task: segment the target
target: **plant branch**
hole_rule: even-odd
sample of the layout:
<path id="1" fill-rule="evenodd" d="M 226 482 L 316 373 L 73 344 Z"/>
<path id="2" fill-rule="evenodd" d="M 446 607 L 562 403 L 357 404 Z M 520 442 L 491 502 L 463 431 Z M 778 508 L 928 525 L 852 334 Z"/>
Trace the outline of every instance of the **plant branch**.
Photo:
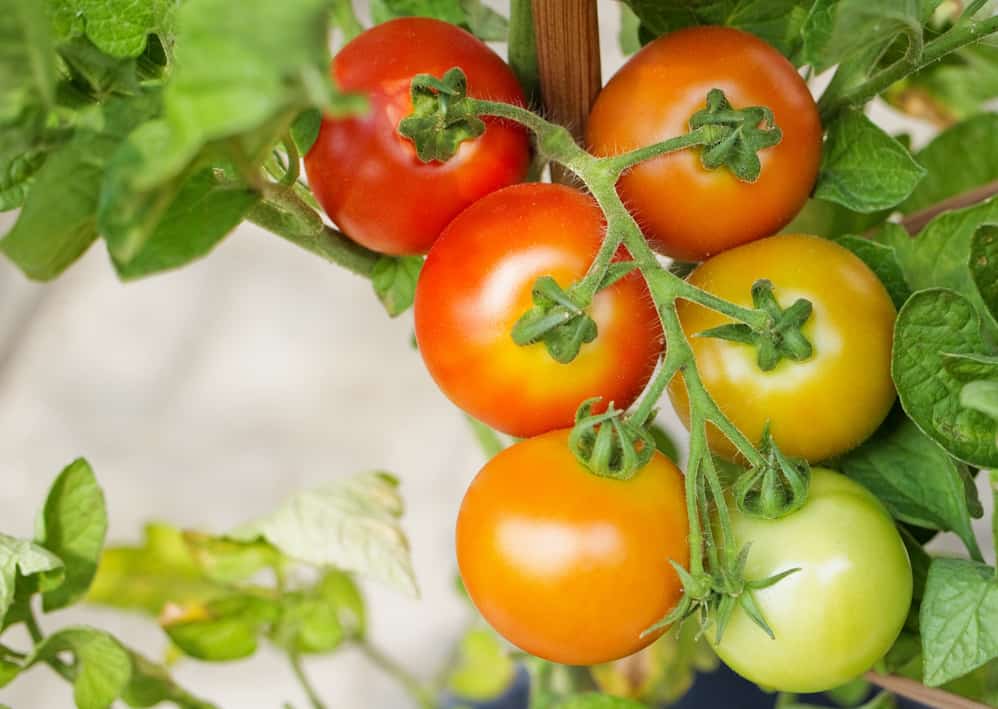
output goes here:
<path id="1" fill-rule="evenodd" d="M 863 104 L 906 76 L 927 66 L 956 50 L 973 43 L 992 33 L 998 32 L 998 15 L 985 20 L 961 22 L 924 46 L 919 57 L 905 57 L 879 72 L 852 88 L 836 96 L 822 96 L 819 106 L 823 123 L 827 122 L 842 109 L 850 106 Z"/>
<path id="2" fill-rule="evenodd" d="M 946 691 L 941 689 L 931 688 L 915 680 L 894 675 L 885 675 L 870 671 L 865 674 L 864 679 L 875 685 L 898 695 L 929 706 L 950 709 L 988 709 L 988 705 L 983 704 Z"/>
<path id="3" fill-rule="evenodd" d="M 312 708 L 313 709 L 326 709 L 326 705 L 322 701 L 307 675 L 304 668 L 300 655 L 291 651 L 288 655 L 289 662 L 296 678 L 306 695 Z"/>
<path id="4" fill-rule="evenodd" d="M 358 646 L 364 655 L 377 667 L 396 680 L 423 709 L 434 709 L 436 701 L 431 690 L 425 686 L 414 676 L 398 663 L 369 642 L 365 641 Z"/>

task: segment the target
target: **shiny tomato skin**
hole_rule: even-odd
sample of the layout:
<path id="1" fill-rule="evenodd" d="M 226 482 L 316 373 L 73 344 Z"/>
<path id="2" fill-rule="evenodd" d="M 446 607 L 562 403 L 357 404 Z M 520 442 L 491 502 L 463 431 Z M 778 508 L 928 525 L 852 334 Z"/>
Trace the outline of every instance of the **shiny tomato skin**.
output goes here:
<path id="1" fill-rule="evenodd" d="M 594 476 L 579 463 L 567 447 L 569 430 L 559 430 L 519 442 L 494 457 L 479 473 L 467 491 L 459 513 L 456 537 L 458 562 L 465 587 L 481 614 L 504 638 L 531 654 L 560 664 L 596 664 L 632 654 L 654 641 L 659 633 L 641 637 L 641 633 L 668 613 L 681 596 L 681 583 L 669 560 L 688 567 L 689 554 L 682 474 L 660 452 L 630 480 L 622 481 Z"/>
<path id="2" fill-rule="evenodd" d="M 309 184 L 326 213 L 352 240 L 386 255 L 424 253 L 448 223 L 467 206 L 492 191 L 520 181 L 528 168 L 531 153 L 527 133 L 520 126 L 486 117 L 486 131 L 481 137 L 463 143 L 454 157 L 446 162 L 422 163 L 412 143 L 397 132 L 398 123 L 411 112 L 410 83 L 415 74 L 428 73 L 438 77 L 458 65 L 467 75 L 469 96 L 518 104 L 524 103 L 524 95 L 512 71 L 490 48 L 467 32 L 449 23 L 427 18 L 401 18 L 375 26 L 351 41 L 335 56 L 331 70 L 341 89 L 366 95 L 370 109 L 364 116 L 324 117 L 317 140 L 304 159 Z"/>
<path id="3" fill-rule="evenodd" d="M 577 407 L 589 397 L 603 397 L 597 412 L 612 401 L 620 409 L 631 404 L 647 383 L 662 349 L 661 330 L 654 307 L 641 276 L 635 271 L 597 294 L 589 311 L 599 327 L 596 340 L 583 346 L 577 358 L 565 365 L 554 360 L 541 343 L 519 347 L 510 336 L 514 324 L 532 305 L 531 290 L 538 276 L 551 275 L 564 288 L 581 279 L 598 251 L 604 230 L 602 213 L 592 198 L 564 185 L 534 183 L 508 187 L 483 198 L 453 221 L 431 249 L 419 278 L 415 298 L 415 330 L 419 349 L 429 372 L 446 395 L 461 409 L 494 428 L 521 438 L 572 425 Z"/>
<path id="4" fill-rule="evenodd" d="M 848 452 L 872 434 L 890 411 L 896 396 L 890 373 L 892 338 L 896 310 L 882 283 L 858 257 L 832 241 L 809 235 L 780 235 L 747 244 L 717 255 L 700 265 L 687 278 L 692 284 L 732 302 L 751 308 L 751 285 L 759 279 L 771 280 L 777 300 L 784 309 L 801 297 L 810 300 L 814 310 L 802 330 L 814 348 L 811 358 L 800 363 L 784 359 L 768 373 L 757 367 L 757 350 L 753 346 L 714 338 L 694 337 L 696 333 L 730 322 L 727 317 L 687 301 L 678 301 L 677 308 L 683 329 L 690 342 L 703 384 L 730 421 L 752 441 L 758 443 L 768 420 L 774 440 L 784 453 L 817 462 Z M 682 378 L 677 376 L 670 385 L 670 394 L 678 415 L 688 424 L 688 400 Z M 712 426 L 708 431 L 711 449 L 729 458 L 736 456 L 734 446 Z"/>
<path id="5" fill-rule="evenodd" d="M 762 171 L 755 183 L 741 182 L 726 167 L 710 171 L 702 166 L 699 149 L 688 149 L 641 163 L 622 176 L 617 191 L 634 214 L 653 247 L 664 254 L 684 261 L 699 261 L 722 250 L 778 232 L 800 211 L 814 185 L 821 157 L 822 129 L 817 108 L 808 88 L 791 63 L 770 45 L 750 34 L 732 28 L 704 26 L 680 30 L 657 38 L 632 57 L 599 94 L 589 117 L 586 136 L 589 147 L 596 155 L 614 155 L 685 134 L 692 115 L 704 107 L 709 89 L 721 88 L 734 108 L 769 106 L 782 133 L 782 142 L 759 152 Z"/>
<path id="6" fill-rule="evenodd" d="M 715 650 L 727 665 L 750 680 L 772 690 L 799 693 L 821 692 L 845 683 L 871 668 L 892 646 L 906 620 L 912 596 L 913 579 L 908 554 L 892 520 L 877 498 L 862 486 L 837 472 L 815 467 L 806 504 L 798 511 L 777 520 L 757 520 L 733 510 L 733 529 L 739 548 L 751 543 L 745 573 L 746 579 L 762 579 L 795 567 L 801 569 L 767 588 L 753 594 L 776 639 L 771 639 L 738 607 Z M 706 636 L 714 643 L 713 629 Z"/>

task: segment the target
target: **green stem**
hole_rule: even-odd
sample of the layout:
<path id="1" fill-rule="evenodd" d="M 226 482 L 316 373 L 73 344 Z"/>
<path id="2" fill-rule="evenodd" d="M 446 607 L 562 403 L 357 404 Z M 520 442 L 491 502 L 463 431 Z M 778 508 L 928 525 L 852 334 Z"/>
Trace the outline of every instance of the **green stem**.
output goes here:
<path id="1" fill-rule="evenodd" d="M 313 709 L 326 709 L 326 705 L 322 701 L 307 675 L 304 669 L 300 656 L 296 653 L 289 653 L 288 658 L 294 674 L 306 695 L 312 708 Z"/>
<path id="2" fill-rule="evenodd" d="M 285 186 L 291 186 L 296 184 L 300 175 L 301 159 L 296 143 L 289 134 L 284 137 L 282 142 L 287 155 L 287 170 L 285 174 L 281 179 L 281 184 Z"/>
<path id="3" fill-rule="evenodd" d="M 369 278 L 375 264 L 382 256 L 353 241 L 340 232 L 324 224 L 318 214 L 298 197 L 293 191 L 281 186 L 271 186 L 265 192 L 265 199 L 250 212 L 248 219 L 254 223 L 323 258 L 357 274 Z"/>
<path id="4" fill-rule="evenodd" d="M 509 16 L 508 57 L 510 66 L 518 78 L 530 105 L 538 105 L 540 99 L 539 76 L 535 38 L 533 26 L 532 0 L 511 0 Z"/>
<path id="5" fill-rule="evenodd" d="M 668 140 L 653 144 L 614 156 L 603 158 L 604 162 L 615 172 L 619 174 L 640 163 L 656 157 L 688 148 L 708 144 L 714 140 L 719 129 L 715 126 L 703 126 L 686 134 Z"/>
<path id="6" fill-rule="evenodd" d="M 490 427 L 474 418 L 466 414 L 466 418 L 486 459 L 490 459 L 503 450 L 506 446 L 495 431 Z"/>
<path id="7" fill-rule="evenodd" d="M 359 647 L 366 657 L 377 667 L 396 680 L 423 709 L 433 709 L 436 705 L 436 700 L 431 690 L 422 683 L 394 660 L 383 653 L 380 649 L 365 641 Z"/>
<path id="8" fill-rule="evenodd" d="M 998 31 L 998 15 L 985 20 L 960 23 L 924 46 L 920 56 L 912 58 L 906 56 L 858 85 L 837 96 L 822 96 L 819 105 L 823 122 L 826 123 L 844 107 L 863 104 L 909 74 L 919 70 L 939 60 L 948 54 Z"/>
<path id="9" fill-rule="evenodd" d="M 33 643 L 37 646 L 41 644 L 44 640 L 44 634 L 41 629 L 34 614 L 33 609 L 29 606 L 26 611 L 26 616 L 24 620 L 25 626 Z M 71 683 L 75 681 L 75 669 L 56 657 L 51 657 L 45 661 L 52 669 L 66 680 Z"/>

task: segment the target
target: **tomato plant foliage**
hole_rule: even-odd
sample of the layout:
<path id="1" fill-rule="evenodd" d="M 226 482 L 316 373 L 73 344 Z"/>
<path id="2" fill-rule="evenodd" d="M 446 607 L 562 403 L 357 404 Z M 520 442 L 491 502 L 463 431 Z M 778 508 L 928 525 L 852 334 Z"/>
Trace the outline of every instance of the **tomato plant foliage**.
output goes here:
<path id="1" fill-rule="evenodd" d="M 998 50 L 981 39 L 998 31 L 989 3 L 912 0 L 625 0 L 620 42 L 630 60 L 596 105 L 584 148 L 528 107 L 542 106 L 531 2 L 512 0 L 506 14 L 479 0 L 371 0 L 368 14 L 379 30 L 366 33 L 349 0 L 0 0 L 0 210 L 14 213 L 0 250 L 28 279 L 54 280 L 101 240 L 117 278 L 127 281 L 163 273 L 202 258 L 246 220 L 365 279 L 392 318 L 415 306 L 419 348 L 444 390 L 468 413 L 490 462 L 480 478 L 496 487 L 488 496 L 470 492 L 457 540 L 466 587 L 486 618 L 515 643 L 555 660 L 601 662 L 648 645 L 669 625 L 636 664 L 573 668 L 529 657 L 532 709 L 625 709 L 679 696 L 708 652 L 697 621 L 730 665 L 780 690 L 821 689 L 871 667 L 982 701 L 998 703 L 998 574 L 972 523 L 984 513 L 978 491 L 998 457 L 998 123 L 987 102 L 998 96 Z M 361 576 L 417 596 L 398 480 L 383 471 L 351 476 L 290 497 L 270 513 L 233 530 L 208 532 L 152 522 L 139 544 L 106 547 L 107 503 L 90 464 L 80 458 L 56 476 L 31 535 L 0 531 L 0 632 L 23 625 L 31 644 L 0 642 L 0 688 L 42 664 L 68 680 L 78 707 L 217 706 L 175 683 L 167 669 L 100 629 L 73 625 L 45 634 L 35 616 L 87 601 L 149 615 L 183 655 L 211 663 L 249 656 L 266 643 L 286 654 L 313 707 L 322 707 L 300 660 L 352 646 L 399 679 L 423 708 L 450 691 L 459 701 L 489 699 L 525 673 L 491 631 L 478 626 L 460 642 L 457 664 L 437 685 L 416 680 L 370 641 Z M 863 556 L 847 518 L 806 537 L 793 533 L 824 507 L 830 479 L 851 505 L 861 498 L 891 563 Z M 923 148 L 884 130 L 864 108 L 876 96 L 941 128 Z M 651 421 L 667 388 L 691 429 L 683 482 L 655 448 L 676 459 L 678 448 Z M 816 609 L 822 556 L 838 542 L 856 578 Z M 810 257 L 828 277 L 832 263 L 806 254 L 807 245 L 849 264 L 848 274 L 809 295 L 792 277 Z M 532 156 L 531 179 L 550 161 L 574 172 L 582 189 L 536 185 L 501 188 L 522 178 Z M 330 71 L 330 37 L 378 49 L 351 68 Z M 808 373 L 844 349 L 869 352 L 809 393 Z M 359 175 L 378 173 L 369 149 L 340 135 L 364 135 L 395 179 L 364 193 Z M 785 259 L 764 258 L 724 275 L 719 265 L 777 244 L 792 245 Z M 946 558 L 924 543 L 939 531 L 956 534 L 970 558 Z M 842 631 L 863 612 L 879 630 L 862 652 Z M 835 692 L 844 703 L 889 706 L 889 693 L 869 698 L 853 684 Z M 675 256 L 708 262 L 666 272 L 645 241 Z M 797 634 L 807 636 L 773 669 L 753 666 Z M 781 403 L 745 420 L 750 388 Z M 416 29 L 453 40 L 428 49 L 405 41 Z M 556 192 L 584 205 L 585 216 L 540 199 Z M 485 423 L 511 434 L 541 434 L 509 448 Z M 846 307 L 845 282 L 873 284 Z M 361 238 L 391 223 L 397 243 Z M 508 41 L 509 68 L 484 43 Z M 378 64 L 377 91 L 356 77 Z M 652 485 L 669 470 L 668 505 Z M 778 77 L 781 90 L 752 84 L 762 74 Z M 801 79 L 826 72 L 820 95 Z M 679 236 L 667 232 L 681 211 L 687 223 Z M 799 546 L 798 571 L 780 554 Z M 509 529 L 530 542 L 509 551 Z M 655 176 L 681 174 L 668 192 Z M 672 84 L 648 81 L 664 65 Z M 689 103 L 676 116 L 674 89 Z M 507 141 L 491 154 L 484 139 Z"/>

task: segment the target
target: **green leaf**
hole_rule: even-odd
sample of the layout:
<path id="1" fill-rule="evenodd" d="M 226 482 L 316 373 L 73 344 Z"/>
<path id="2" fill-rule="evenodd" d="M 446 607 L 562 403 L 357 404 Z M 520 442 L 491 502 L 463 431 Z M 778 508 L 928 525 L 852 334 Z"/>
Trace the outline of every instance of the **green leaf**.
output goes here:
<path id="1" fill-rule="evenodd" d="M 945 451 L 920 431 L 917 426 L 904 416 L 895 416 L 879 429 L 876 435 L 861 446 L 838 460 L 838 469 L 866 487 L 880 499 L 895 519 L 921 527 L 956 533 L 974 556 L 982 558 L 971 524 L 971 512 L 968 506 L 968 491 L 976 492 L 966 470 L 947 455 Z"/>
<path id="2" fill-rule="evenodd" d="M 990 315 L 975 284 L 968 271 L 971 258 L 971 247 L 974 234 L 982 224 L 998 222 L 998 199 L 993 199 L 965 209 L 946 212 L 935 218 L 914 238 L 909 237 L 902 229 L 894 229 L 884 232 L 885 242 L 894 247 L 896 255 L 909 286 L 915 290 L 938 287 L 948 288 L 959 293 L 970 300 L 981 314 L 985 316 L 984 326 L 989 335 L 998 332 L 998 325 Z"/>
<path id="3" fill-rule="evenodd" d="M 14 680 L 23 668 L 17 663 L 0 658 L 0 688 L 2 688 Z M 0 704 L 1 709 L 7 705 Z"/>
<path id="4" fill-rule="evenodd" d="M 920 613 L 920 624 L 925 669 L 924 680 L 928 686 L 938 686 L 973 670 L 998 656 L 998 579 L 993 568 L 980 563 L 965 560 L 940 558 L 934 561 L 930 569 Z"/>
<path id="5" fill-rule="evenodd" d="M 204 602 L 225 595 L 225 588 L 207 578 L 195 558 L 182 532 L 166 524 L 148 524 L 145 530 L 145 540 L 141 546 L 110 547 L 104 551 L 95 577 L 87 596 L 89 602 L 120 608 L 143 611 L 151 615 L 158 615 L 167 603 L 184 606 L 196 602 Z"/>
<path id="6" fill-rule="evenodd" d="M 147 36 L 168 25 L 172 11 L 173 3 L 162 0 L 153 1 L 119 0 L 48 0 L 52 12 L 57 19 L 57 28 L 61 25 L 64 35 L 72 35 L 82 31 L 103 52 L 114 57 L 137 57 L 145 50 Z"/>
<path id="7" fill-rule="evenodd" d="M 137 60 L 116 58 L 104 53 L 87 38 L 80 36 L 58 45 L 58 52 L 68 72 L 68 81 L 60 87 L 60 97 L 64 102 L 79 105 L 102 101 L 112 95 L 137 95 L 140 91 Z"/>
<path id="8" fill-rule="evenodd" d="M 808 200 L 804 207 L 789 225 L 782 229 L 780 233 L 791 234 L 812 234 L 833 239 L 846 234 L 859 234 L 886 221 L 889 214 L 887 210 L 865 214 L 854 211 L 833 202 L 813 198 Z"/>
<path id="9" fill-rule="evenodd" d="M 915 162 L 905 147 L 858 111 L 842 111 L 828 128 L 826 142 L 814 197 L 841 204 L 857 212 L 868 213 L 890 208 L 906 198 L 925 174 L 925 170 Z"/>
<path id="10" fill-rule="evenodd" d="M 57 59 L 49 32 L 49 23 L 43 3 L 33 0 L 5 0 L 0 13 L 0 117 L 14 116 L 23 105 L 36 104 L 49 108 L 54 104 L 57 69 Z"/>
<path id="11" fill-rule="evenodd" d="M 37 543 L 61 558 L 65 567 L 65 580 L 60 586 L 43 595 L 43 608 L 47 612 L 63 608 L 74 603 L 85 595 L 95 575 L 106 533 L 108 521 L 104 495 L 88 462 L 79 458 L 65 468 L 54 482 L 47 497 L 40 520 L 40 528 Z"/>
<path id="12" fill-rule="evenodd" d="M 889 293 L 896 308 L 900 308 L 910 295 L 911 291 L 907 284 L 893 248 L 889 246 L 858 236 L 844 235 L 834 240 L 838 243 L 848 249 L 862 260 L 877 276 Z"/>
<path id="13" fill-rule="evenodd" d="M 998 381 L 974 381 L 965 385 L 961 391 L 960 400 L 962 406 L 978 411 L 998 421 Z"/>
<path id="14" fill-rule="evenodd" d="M 177 18 L 176 65 L 164 94 L 165 116 L 169 130 L 168 147 L 146 162 L 135 183 L 138 189 L 147 190 L 181 174 L 210 142 L 232 139 L 224 149 L 244 153 L 249 162 L 261 162 L 301 111 L 312 106 L 334 115 L 359 109 L 365 103 L 356 97 L 341 95 L 332 84 L 328 70 L 329 54 L 327 39 L 330 0 L 301 0 L 289 3 L 255 0 L 234 3 L 229 0 L 189 0 L 180 7 Z"/>
<path id="15" fill-rule="evenodd" d="M 950 127 L 938 135 L 916 154 L 916 160 L 928 171 L 925 177 L 900 207 L 903 212 L 910 213 L 926 208 L 951 197 L 991 181 L 998 179 L 998 114 L 985 113 Z"/>
<path id="16" fill-rule="evenodd" d="M 922 40 L 922 28 L 919 3 L 915 0 L 880 0 L 876 3 L 865 0 L 816 0 L 802 28 L 803 42 L 801 57 L 803 62 L 811 65 L 819 72 L 846 61 L 863 52 L 870 52 L 876 57 L 900 35 L 905 35 L 916 48 L 915 56 L 920 56 Z"/>
<path id="17" fill-rule="evenodd" d="M 132 663 L 132 671 L 129 683 L 122 694 L 122 698 L 130 707 L 153 707 L 165 702 L 170 702 L 180 709 L 219 709 L 217 706 L 193 696 L 176 684 L 164 667 L 133 651 L 129 651 Z"/>
<path id="18" fill-rule="evenodd" d="M 986 225 L 977 230 L 971 240 L 969 266 L 971 274 L 981 300 L 997 323 L 998 321 L 998 226 Z"/>
<path id="19" fill-rule="evenodd" d="M 183 531 L 182 537 L 187 546 L 191 556 L 201 572 L 207 579 L 227 584 L 248 580 L 265 569 L 280 568 L 284 562 L 282 555 L 271 545 L 261 541 L 241 542 L 196 531 Z"/>
<path id="20" fill-rule="evenodd" d="M 625 0 L 640 20 L 641 27 L 656 37 L 682 28 L 699 25 L 723 25 L 736 28 L 757 35 L 787 55 L 792 54 L 800 41 L 800 32 L 813 0 Z"/>
<path id="21" fill-rule="evenodd" d="M 457 663 L 448 677 L 447 686 L 459 699 L 479 702 L 497 698 L 503 693 L 513 680 L 517 668 L 495 633 L 488 629 L 476 628 L 465 634 L 460 643 Z"/>
<path id="22" fill-rule="evenodd" d="M 371 275 L 372 284 L 378 297 L 391 317 L 396 317 L 410 308 L 413 304 L 416 286 L 423 261 L 422 256 L 382 256 L 375 262 Z"/>
<path id="23" fill-rule="evenodd" d="M 507 40 L 509 24 L 505 17 L 493 10 L 481 0 L 371 0 L 370 5 L 371 17 L 376 24 L 400 17 L 430 17 L 463 27 L 484 41 L 503 42 Z"/>
<path id="24" fill-rule="evenodd" d="M 119 231 L 110 228 L 104 231 L 118 276 L 126 281 L 181 267 L 208 254 L 219 242 L 241 223 L 244 217 L 261 199 L 256 192 L 241 185 L 228 182 L 216 168 L 206 168 L 183 180 L 177 190 L 170 186 L 156 190 L 144 197 L 127 193 L 123 196 L 112 189 L 105 189 L 102 198 L 102 209 L 108 204 L 108 214 L 120 208 L 145 204 L 150 200 L 166 203 L 165 209 L 130 214 L 136 219 Z M 131 249 L 137 249 L 126 256 L 117 256 L 113 245 L 119 245 L 126 253 Z"/>
<path id="25" fill-rule="evenodd" d="M 270 515 L 241 527 L 230 535 L 241 540 L 264 539 L 292 558 L 318 566 L 331 566 L 369 576 L 411 596 L 418 595 L 407 539 L 398 522 L 403 509 L 396 479 L 384 472 L 371 472 L 351 477 L 293 496 Z"/>
<path id="26" fill-rule="evenodd" d="M 509 22 L 504 16 L 492 9 L 481 0 L 458 0 L 465 17 L 465 24 L 472 33 L 484 41 L 499 42 L 507 42 L 509 30 Z"/>
<path id="27" fill-rule="evenodd" d="M 675 463 L 679 463 L 679 455 L 678 448 L 671 435 L 662 427 L 656 424 L 652 424 L 649 429 L 654 440 L 658 451 Z"/>
<path id="28" fill-rule="evenodd" d="M 344 640 L 360 640 L 364 635 L 365 615 L 363 600 L 358 589 L 348 575 L 332 569 L 312 588 L 285 594 L 279 601 L 279 615 L 271 631 L 271 638 L 276 644 L 294 654 L 327 653 L 337 648 Z"/>
<path id="29" fill-rule="evenodd" d="M 13 228 L 0 242 L 0 248 L 28 277 L 39 280 L 48 280 L 58 275 L 81 255 L 96 238 L 96 214 L 99 192 L 106 163 L 119 144 L 133 127 L 150 116 L 156 108 L 156 96 L 148 94 L 128 99 L 120 98 L 113 99 L 100 109 L 94 108 L 89 117 L 91 124 L 77 129 L 72 139 L 50 155 L 35 177 L 34 186 Z"/>
<path id="30" fill-rule="evenodd" d="M 508 62 L 524 91 L 528 105 L 539 105 L 539 74 L 536 43 L 533 21 L 532 0 L 510 0 L 510 22 L 508 44 Z"/>
<path id="31" fill-rule="evenodd" d="M 301 156 L 306 155 L 311 148 L 318 136 L 321 125 L 322 117 L 320 110 L 312 108 L 304 111 L 295 119 L 291 126 L 290 131 L 293 140 Z"/>
<path id="32" fill-rule="evenodd" d="M 62 561 L 48 550 L 30 541 L 19 539 L 0 533 L 0 620 L 3 620 L 8 610 L 17 599 L 18 577 L 37 577 L 37 588 L 44 591 L 49 591 L 62 583 L 64 576 L 64 566 Z"/>
<path id="33" fill-rule="evenodd" d="M 207 661 L 227 661 L 251 656 L 257 649 L 259 636 L 267 625 L 277 617 L 278 607 L 274 602 L 246 594 L 231 594 L 206 603 L 195 603 L 185 606 L 166 606 L 160 620 L 162 626 L 173 643 L 188 656 Z"/>
<path id="34" fill-rule="evenodd" d="M 998 448 L 995 441 L 996 423 L 979 412 L 964 407 L 959 403 L 962 384 L 944 365 L 944 354 L 984 354 L 979 315 L 969 300 L 950 290 L 934 289 L 916 292 L 901 309 L 896 323 L 893 346 L 892 374 L 904 410 L 920 429 L 954 456 L 972 465 L 991 467 L 998 465 Z"/>
<path id="35" fill-rule="evenodd" d="M 49 636 L 37 647 L 29 660 L 30 664 L 57 658 L 62 652 L 71 652 L 75 658 L 74 700 L 78 709 L 109 709 L 114 701 L 122 695 L 130 680 L 132 669 L 131 657 L 118 641 L 105 632 L 87 627 L 67 628 Z"/>

